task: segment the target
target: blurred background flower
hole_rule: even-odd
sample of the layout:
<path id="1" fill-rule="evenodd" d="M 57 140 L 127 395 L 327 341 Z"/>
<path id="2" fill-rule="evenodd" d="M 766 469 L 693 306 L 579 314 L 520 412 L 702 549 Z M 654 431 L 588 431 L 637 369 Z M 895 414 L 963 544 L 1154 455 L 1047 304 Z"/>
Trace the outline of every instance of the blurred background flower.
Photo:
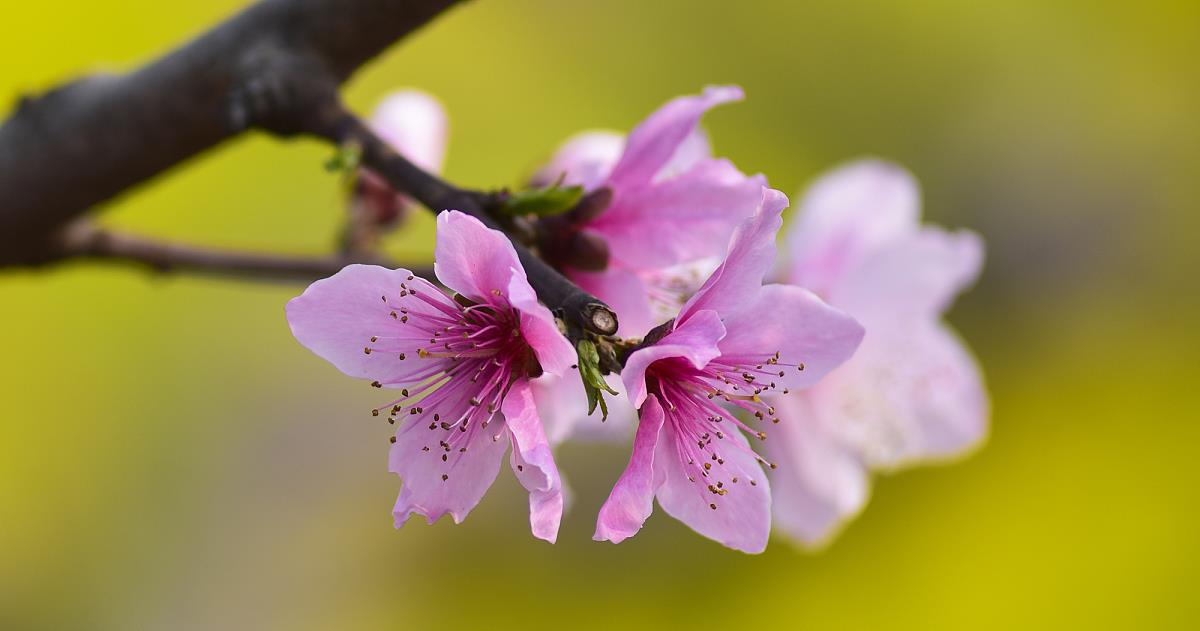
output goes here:
<path id="1" fill-rule="evenodd" d="M 948 316 L 982 361 L 994 405 L 991 440 L 969 461 L 886 476 L 875 485 L 870 507 L 821 554 L 803 554 L 779 539 L 759 558 L 728 551 L 667 519 L 652 520 L 638 537 L 617 547 L 590 541 L 595 513 L 628 454 L 626 445 L 569 444 L 557 457 L 574 495 L 556 547 L 530 538 L 519 485 L 504 478 L 463 525 L 390 527 L 397 480 L 386 471 L 389 427 L 369 414 L 375 392 L 345 378 L 293 342 L 282 307 L 300 288 L 145 274 L 78 263 L 48 271 L 0 273 L 0 371 L 0 628 L 422 628 L 455 623 L 504 628 L 765 624 L 931 628 L 1194 627 L 1200 619 L 1195 522 L 1200 511 L 1197 395 L 1199 320 L 1200 81 L 1200 4 L 1180 1 L 1074 3 L 945 1 L 808 3 L 691 1 L 572 3 L 526 0 L 480 0 L 452 12 L 359 73 L 346 94 L 363 114 L 395 86 L 416 86 L 440 98 L 456 130 L 445 173 L 454 181 L 480 186 L 524 183 L 564 137 L 582 128 L 627 129 L 668 98 L 717 83 L 742 84 L 749 99 L 705 117 L 717 152 L 791 194 L 824 168 L 867 153 L 900 162 L 921 180 L 927 221 L 979 231 L 989 244 L 984 276 Z M 153 235 L 245 248 L 323 252 L 343 221 L 338 179 L 321 169 L 330 151 L 315 142 L 282 143 L 251 135 L 218 149 L 111 204 L 102 221 Z M 245 4 L 235 0 L 183 3 L 113 0 L 104 2 L 9 3 L 0 26 L 0 94 L 10 101 L 84 71 L 129 67 L 170 48 Z M 406 262 L 432 255 L 432 216 L 416 213 L 388 247 Z"/>

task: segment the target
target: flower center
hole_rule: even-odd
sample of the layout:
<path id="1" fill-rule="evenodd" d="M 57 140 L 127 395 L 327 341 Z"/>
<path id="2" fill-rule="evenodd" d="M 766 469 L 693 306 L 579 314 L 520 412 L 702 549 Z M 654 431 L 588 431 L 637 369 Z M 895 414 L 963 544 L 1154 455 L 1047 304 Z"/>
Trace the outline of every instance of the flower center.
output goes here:
<path id="1" fill-rule="evenodd" d="M 405 362 L 419 362 L 415 370 L 406 370 L 395 381 L 375 381 L 372 386 L 400 388 L 400 397 L 371 412 L 377 416 L 386 411 L 389 423 L 402 424 L 392 443 L 414 431 L 429 431 L 429 439 L 420 451 L 438 453 L 448 468 L 442 479 L 448 479 L 448 470 L 465 452 L 477 432 L 486 430 L 499 411 L 514 380 L 542 372 L 539 363 L 520 331 L 520 314 L 498 291 L 484 303 L 454 300 L 427 281 L 410 275 L 396 298 L 382 296 L 383 318 L 380 334 L 371 337 L 363 352 L 390 354 Z M 499 433 L 492 434 L 492 440 L 499 440 Z"/>
<path id="2" fill-rule="evenodd" d="M 645 271 L 638 273 L 645 285 L 652 315 L 656 322 L 664 322 L 677 316 L 683 306 L 703 285 L 706 280 L 719 266 L 722 261 L 719 257 L 712 257 L 679 264 L 667 268 Z"/>
<path id="3" fill-rule="evenodd" d="M 726 457 L 731 449 L 749 454 L 760 463 L 774 470 L 776 465 L 764 459 L 741 441 L 729 438 L 732 432 L 745 431 L 762 440 L 766 440 L 766 432 L 754 429 L 735 414 L 739 409 L 761 421 L 779 422 L 775 408 L 761 398 L 767 394 L 788 394 L 787 388 L 779 389 L 773 379 L 783 376 L 786 369 L 804 370 L 803 364 L 781 363 L 779 353 L 760 356 L 723 356 L 698 369 L 684 358 L 669 358 L 655 362 L 647 370 L 647 388 L 661 400 L 666 418 L 678 438 L 673 442 L 677 457 L 690 482 L 698 489 L 713 510 L 718 509 L 718 499 L 742 482 L 737 472 L 726 467 Z M 752 477 L 744 482 L 756 487 L 758 481 Z"/>

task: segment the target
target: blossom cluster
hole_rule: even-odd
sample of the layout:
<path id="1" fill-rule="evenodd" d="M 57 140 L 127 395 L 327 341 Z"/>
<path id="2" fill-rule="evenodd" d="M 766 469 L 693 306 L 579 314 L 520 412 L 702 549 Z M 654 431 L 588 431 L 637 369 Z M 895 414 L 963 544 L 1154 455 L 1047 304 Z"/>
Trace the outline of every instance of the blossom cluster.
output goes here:
<path id="1" fill-rule="evenodd" d="M 403 481 L 393 512 L 397 528 L 415 514 L 432 523 L 447 514 L 460 523 L 491 487 L 506 452 L 515 477 L 528 490 L 532 535 L 554 542 L 564 510 L 564 486 L 553 448 L 571 438 L 629 442 L 629 458 L 597 516 L 594 539 L 617 543 L 638 533 L 657 505 L 699 534 L 749 554 L 765 550 L 772 527 L 800 545 L 819 545 L 864 506 L 872 473 L 966 453 L 987 434 L 988 403 L 979 369 L 966 348 L 941 319 L 954 297 L 979 275 L 982 243 L 974 233 L 921 226 L 917 184 L 903 168 L 873 159 L 836 168 L 807 189 L 780 253 L 775 246 L 789 200 L 761 175 L 748 175 L 713 152 L 699 119 L 714 106 L 742 99 L 741 89 L 724 85 L 668 102 L 627 134 L 588 131 L 566 141 L 530 184 L 574 186 L 603 194 L 604 206 L 574 217 L 569 229 L 604 247 L 603 265 L 575 265 L 570 257 L 554 262 L 565 276 L 615 309 L 620 318 L 621 368 L 608 382 L 622 392 L 606 423 L 589 416 L 576 348 L 531 285 L 509 237 L 454 209 L 438 209 L 434 283 L 403 269 L 354 264 L 314 284 L 287 304 L 287 319 L 297 340 L 344 373 L 393 392 L 373 413 L 396 425 L 389 466 Z M 374 124 L 396 149 L 426 168 L 439 168 L 445 149 L 445 117 L 435 99 L 406 91 L 386 100 Z M 354 203 L 391 219 L 412 203 L 367 173 Z"/>

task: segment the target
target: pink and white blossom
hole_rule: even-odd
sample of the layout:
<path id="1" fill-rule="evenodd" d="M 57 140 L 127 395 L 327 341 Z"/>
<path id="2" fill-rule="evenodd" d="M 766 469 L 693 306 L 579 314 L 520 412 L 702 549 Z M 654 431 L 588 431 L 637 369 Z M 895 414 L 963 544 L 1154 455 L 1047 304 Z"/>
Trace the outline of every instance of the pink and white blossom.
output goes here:
<path id="1" fill-rule="evenodd" d="M 534 536 L 554 542 L 564 506 L 559 475 L 532 396 L 531 379 L 543 373 L 565 375 L 577 358 L 548 309 L 539 304 L 509 240 L 472 217 L 453 210 L 438 215 L 434 270 L 440 282 L 458 294 L 454 296 L 406 270 L 352 264 L 333 276 L 316 282 L 287 305 L 287 317 L 293 333 L 302 344 L 351 377 L 373 380 L 373 386 L 392 389 L 400 396 L 373 411 L 397 424 L 389 465 L 404 481 L 393 512 L 397 528 L 416 513 L 431 523 L 447 513 L 460 523 L 483 496 L 497 475 L 503 455 L 511 444 L 511 468 L 530 495 L 531 526 Z"/>
<path id="2" fill-rule="evenodd" d="M 635 534 L 651 513 L 654 499 L 670 514 L 703 535 L 732 548 L 751 553 L 765 550 L 771 522 L 771 500 L 768 480 L 760 465 L 765 462 L 751 447 L 745 433 L 764 439 L 765 432 L 752 426 L 775 422 L 776 410 L 763 397 L 807 387 L 850 357 L 862 338 L 863 330 L 852 318 L 828 306 L 809 291 L 789 285 L 762 285 L 763 278 L 775 259 L 775 238 L 788 199 L 776 190 L 762 189 L 758 211 L 735 229 L 724 260 L 683 307 L 664 335 L 630 354 L 621 375 L 629 397 L 641 413 L 629 465 L 615 485 L 598 518 L 595 539 L 619 542 Z"/>
<path id="3" fill-rule="evenodd" d="M 532 180 L 540 186 L 560 180 L 566 185 L 579 185 L 589 192 L 604 188 L 612 192 L 612 200 L 601 213 L 576 224 L 575 228 L 605 243 L 609 254 L 607 269 L 588 272 L 565 265 L 563 271 L 577 284 L 607 302 L 620 316 L 620 335 L 641 336 L 657 324 L 670 320 L 722 260 L 730 232 L 758 206 L 765 177 L 744 175 L 727 160 L 714 158 L 707 135 L 699 126 L 700 117 L 711 107 L 743 98 L 742 89 L 732 86 L 709 87 L 701 95 L 675 98 L 654 112 L 628 135 L 606 131 L 586 131 L 569 138 Z M 556 410 L 556 434 L 561 437 L 621 438 L 631 433 L 637 416 L 621 401 L 612 406 L 610 417 L 603 424 L 589 422 L 576 378 L 537 388 L 537 399 L 543 410 Z"/>
<path id="4" fill-rule="evenodd" d="M 620 314 L 622 336 L 641 335 L 679 309 L 687 297 L 679 291 L 680 282 L 695 274 L 690 264 L 702 262 L 705 277 L 713 264 L 707 262 L 722 256 L 731 231 L 756 209 L 766 180 L 762 175 L 746 176 L 727 160 L 712 157 L 708 139 L 698 127 L 701 116 L 715 105 L 743 99 L 742 89 L 734 86 L 707 87 L 700 95 L 679 97 L 667 103 L 634 128 L 627 138 L 612 132 L 586 132 L 569 139 L 533 180 L 542 185 L 564 177 L 565 184 L 580 185 L 590 191 L 606 187 L 612 193 L 611 203 L 596 216 L 583 219 L 575 228 L 606 243 L 610 260 L 603 271 L 564 270 L 573 281 L 608 303 Z"/>
<path id="5" fill-rule="evenodd" d="M 854 316 L 867 330 L 861 347 L 853 358 L 811 389 L 773 403 L 782 419 L 780 438 L 767 444 L 770 455 L 781 465 L 773 474 L 776 524 L 793 538 L 806 545 L 820 544 L 866 504 L 871 469 L 893 470 L 931 459 L 943 459 L 962 454 L 980 443 L 987 431 L 988 401 L 978 366 L 964 345 L 940 319 L 957 293 L 974 281 L 982 265 L 983 247 L 978 235 L 965 231 L 950 232 L 920 225 L 918 187 L 911 175 L 897 166 L 877 161 L 864 161 L 841 167 L 817 180 L 807 192 L 789 236 L 788 260 L 780 279 L 815 291 L 830 304 Z"/>

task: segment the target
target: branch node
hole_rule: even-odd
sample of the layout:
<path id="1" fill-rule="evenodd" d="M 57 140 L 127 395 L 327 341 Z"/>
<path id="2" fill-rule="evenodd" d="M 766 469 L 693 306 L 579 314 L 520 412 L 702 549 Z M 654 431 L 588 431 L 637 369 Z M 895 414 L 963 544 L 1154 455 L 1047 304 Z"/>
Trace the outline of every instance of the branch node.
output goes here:
<path id="1" fill-rule="evenodd" d="M 239 66 L 237 82 L 230 91 L 226 118 L 232 132 L 239 132 L 254 126 L 280 136 L 291 136 L 307 132 L 317 126 L 325 124 L 323 118 L 339 107 L 338 81 L 321 60 L 311 55 L 272 44 L 264 44 L 248 51 Z"/>
<path id="2" fill-rule="evenodd" d="M 588 315 L 590 326 L 590 330 L 601 335 L 613 335 L 617 332 L 618 326 L 618 321 L 616 315 L 608 306 L 601 303 L 594 302 L 587 305 L 586 312 Z"/>

